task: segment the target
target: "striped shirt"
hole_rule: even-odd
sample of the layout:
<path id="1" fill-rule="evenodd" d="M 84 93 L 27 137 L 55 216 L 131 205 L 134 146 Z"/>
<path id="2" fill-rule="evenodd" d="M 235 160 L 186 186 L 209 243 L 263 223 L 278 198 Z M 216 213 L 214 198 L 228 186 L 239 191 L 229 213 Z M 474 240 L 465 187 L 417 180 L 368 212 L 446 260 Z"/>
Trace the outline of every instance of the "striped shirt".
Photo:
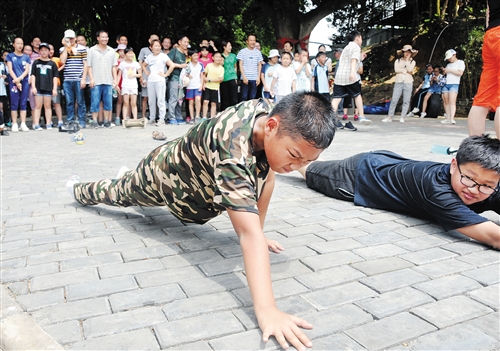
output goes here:
<path id="1" fill-rule="evenodd" d="M 83 60 L 87 60 L 87 48 L 77 43 L 76 49 L 76 53 L 75 55 L 71 49 L 61 48 L 60 52 L 62 52 L 66 49 L 68 51 L 66 63 L 64 69 L 64 79 L 68 81 L 80 81 L 83 75 L 84 65 Z"/>
<path id="2" fill-rule="evenodd" d="M 263 57 L 260 51 L 256 49 L 250 51 L 247 47 L 238 52 L 237 57 L 238 61 L 243 61 L 243 67 L 245 75 L 247 79 L 252 81 L 257 79 L 259 72 L 258 73 L 259 62 L 263 62 Z M 243 79 L 243 76 L 240 78 Z"/>
<path id="3" fill-rule="evenodd" d="M 105 50 L 101 51 L 100 47 L 96 45 L 89 49 L 88 60 L 88 66 L 92 68 L 92 76 L 95 85 L 112 85 L 114 81 L 113 76 L 113 67 L 118 65 L 117 59 L 114 51 L 111 47 L 107 46 Z"/>

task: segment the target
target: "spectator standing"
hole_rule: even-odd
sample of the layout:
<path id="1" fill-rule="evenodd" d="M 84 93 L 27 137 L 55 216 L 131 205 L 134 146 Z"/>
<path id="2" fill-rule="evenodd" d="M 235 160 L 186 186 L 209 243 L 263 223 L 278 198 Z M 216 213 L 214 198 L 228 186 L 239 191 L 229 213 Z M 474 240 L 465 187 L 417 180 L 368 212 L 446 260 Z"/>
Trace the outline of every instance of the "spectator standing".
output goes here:
<path id="1" fill-rule="evenodd" d="M 61 62 L 59 57 L 54 57 L 55 50 L 53 45 L 49 44 L 50 51 L 49 52 L 49 57 L 56 65 L 58 69 L 57 90 L 57 95 L 52 97 L 52 101 L 58 122 L 58 127 L 63 124 L 62 116 L 61 95 L 61 85 L 60 81 L 61 73 L 64 68 Z M 51 130 L 52 126 L 47 123 L 46 128 Z"/>
<path id="2" fill-rule="evenodd" d="M 328 69 L 328 73 L 332 73 L 333 67 L 332 60 L 326 54 L 326 49 L 325 45 L 321 44 L 318 48 L 318 52 L 324 52 L 326 56 L 326 58 L 325 65 L 326 65 Z M 340 58 L 341 52 L 342 54 L 342 48 L 341 50 L 340 48 L 336 50 L 334 54 L 336 59 L 337 59 L 337 63 Z M 316 59 L 311 62 L 312 69 L 314 69 L 314 66 L 318 63 Z"/>
<path id="3" fill-rule="evenodd" d="M 223 51 L 222 55 L 224 60 L 224 79 L 220 86 L 221 104 L 221 110 L 224 110 L 230 106 L 235 106 L 238 102 L 238 94 L 237 71 L 237 59 L 236 55 L 232 51 L 232 46 L 231 42 L 227 41 L 222 42 Z"/>
<path id="4" fill-rule="evenodd" d="M 276 48 L 269 51 L 268 61 L 263 67 L 261 75 L 261 80 L 263 84 L 262 95 L 264 98 L 271 99 L 275 100 L 271 95 L 271 84 L 273 80 L 273 76 L 276 69 L 279 65 L 278 62 L 280 58 L 279 52 Z M 273 96 L 275 95 L 273 92 Z"/>
<path id="5" fill-rule="evenodd" d="M 91 110 L 93 122 L 92 123 L 94 128 L 102 127 L 107 128 L 112 127 L 111 123 L 113 100 L 113 94 L 112 90 L 118 88 L 115 84 L 117 73 L 117 63 L 116 53 L 114 49 L 107 45 L 109 40 L 108 33 L 102 29 L 97 32 L 97 44 L 90 48 L 87 59 L 88 63 L 88 70 L 90 79 L 91 97 Z M 104 117 L 104 121 L 98 121 L 98 117 L 99 107 L 101 102 L 103 103 Z"/>
<path id="6" fill-rule="evenodd" d="M 500 2 L 497 0 L 487 0 L 486 31 L 483 41 L 482 55 L 483 63 L 483 68 L 478 89 L 473 101 L 473 105 L 468 116 L 468 127 L 469 135 L 482 135 L 485 130 L 485 121 L 489 111 L 495 111 L 494 126 L 497 138 L 500 139 L 500 84 L 497 77 L 500 73 Z"/>
<path id="7" fill-rule="evenodd" d="M 405 45 L 402 49 L 397 51 L 398 56 L 403 56 L 395 60 L 394 65 L 394 69 L 396 73 L 394 89 L 389 109 L 388 116 L 381 121 L 384 122 L 391 122 L 396 110 L 397 105 L 402 94 L 403 94 L 403 101 L 400 122 L 404 123 L 407 112 L 410 104 L 411 96 L 413 89 L 413 73 L 416 63 L 413 58 L 418 52 L 418 50 L 413 49 L 411 45 Z"/>
<path id="8" fill-rule="evenodd" d="M 169 94 L 168 113 L 169 123 L 175 125 L 184 122 L 182 118 L 181 108 L 182 100 L 180 104 L 179 102 L 180 90 L 184 89 L 180 80 L 180 74 L 183 68 L 187 67 L 186 60 L 186 54 L 189 43 L 189 38 L 186 36 L 181 36 L 178 41 L 178 46 L 170 51 L 168 55 L 173 64 L 170 66 L 171 72 L 169 82 Z"/>
<path id="9" fill-rule="evenodd" d="M 66 30 L 64 34 L 63 46 L 60 51 L 60 58 L 61 62 L 64 66 L 64 75 L 63 88 L 66 101 L 67 121 L 70 122 L 75 119 L 75 100 L 78 105 L 77 116 L 81 128 L 86 126 L 85 116 L 86 110 L 85 102 L 82 90 L 86 87 L 87 65 L 87 47 L 76 43 L 76 36 L 74 30 Z"/>
<path id="10" fill-rule="evenodd" d="M 444 75 L 446 75 L 446 84 L 442 90 L 442 95 L 444 107 L 446 115 L 445 119 L 440 123 L 447 124 L 454 124 L 456 123 L 454 119 L 456 111 L 456 104 L 459 88 L 461 76 L 463 75 L 465 68 L 465 64 L 463 60 L 459 60 L 456 56 L 456 51 L 453 49 L 449 49 L 445 54 L 445 60 L 449 62 L 446 67 L 442 69 Z"/>
<path id="11" fill-rule="evenodd" d="M 275 70 L 273 75 L 273 79 L 271 83 L 271 96 L 275 98 L 276 103 L 278 103 L 286 96 L 296 91 L 296 83 L 297 77 L 294 69 L 292 65 L 293 56 L 288 52 L 284 52 L 281 56 L 281 64 L 277 66 L 276 70 Z"/>
<path id="12" fill-rule="evenodd" d="M 311 66 L 309 63 L 309 52 L 305 49 L 301 49 L 299 56 L 299 61 L 293 61 L 293 67 L 297 76 L 296 91 L 311 91 L 311 74 L 312 76 Z"/>
<path id="13" fill-rule="evenodd" d="M 118 67 L 118 72 L 117 79 L 122 81 L 120 92 L 123 98 L 123 115 L 126 120 L 129 115 L 129 111 L 134 119 L 138 118 L 137 104 L 138 88 L 137 78 L 142 77 L 142 69 L 139 63 L 134 60 L 135 56 L 133 49 L 130 47 L 125 48 L 125 60 L 120 63 Z"/>
<path id="14" fill-rule="evenodd" d="M 23 53 L 24 44 L 22 38 L 16 37 L 13 42 L 14 52 L 7 55 L 6 60 L 10 78 L 9 80 L 10 98 L 11 106 L 12 132 L 18 132 L 19 128 L 17 124 L 18 109 L 21 121 L 20 127 L 21 131 L 25 132 L 30 131 L 26 124 L 26 114 L 28 95 L 29 85 L 28 78 L 31 64 L 28 56 Z"/>
<path id="15" fill-rule="evenodd" d="M 257 94 L 257 87 L 260 82 L 260 76 L 263 60 L 261 52 L 255 48 L 256 37 L 253 35 L 248 35 L 247 40 L 247 47 L 239 51 L 237 55 L 241 76 L 241 100 L 244 101 L 250 100 L 255 98 Z"/>
<path id="16" fill-rule="evenodd" d="M 321 94 L 330 101 L 329 83 L 328 76 L 328 66 L 326 65 L 327 57 L 325 52 L 319 51 L 317 54 L 315 59 L 316 63 L 315 67 L 314 67 L 311 79 L 311 91 L 315 91 Z"/>
<path id="17" fill-rule="evenodd" d="M 190 53 L 190 61 L 187 67 L 182 70 L 181 76 L 186 75 L 189 79 L 189 83 L 186 88 L 186 100 L 188 101 L 188 105 L 190 120 L 197 124 L 200 120 L 201 110 L 201 100 L 203 92 L 204 84 L 204 68 L 202 64 L 198 61 L 199 55 L 198 50 L 191 50 Z"/>
<path id="18" fill-rule="evenodd" d="M 166 54 L 168 54 L 170 52 L 172 45 L 171 39 L 168 37 L 164 37 L 162 40 L 161 44 L 162 46 L 162 52 Z"/>
<path id="19" fill-rule="evenodd" d="M 207 66 L 210 63 L 214 62 L 213 59 L 213 55 L 211 54 L 209 53 L 208 48 L 209 47 L 203 46 L 200 47 L 199 57 L 199 61 L 203 66 L 205 70 Z"/>
<path id="20" fill-rule="evenodd" d="M 140 81 L 141 83 L 141 94 L 142 98 L 141 105 L 141 110 L 142 118 L 145 118 L 147 109 L 148 101 L 147 78 L 147 76 L 143 69 L 142 73 L 142 77 Z M 159 40 L 159 36 L 155 34 L 151 34 L 148 40 L 150 46 L 141 48 L 139 53 L 138 60 L 142 68 L 142 65 L 146 57 L 152 53 L 151 47 L 153 40 Z M 157 121 L 153 121 L 154 124 Z"/>
<path id="21" fill-rule="evenodd" d="M 5 126 L 6 118 L 6 108 L 4 111 L 4 107 L 6 107 L 7 99 L 7 91 L 5 83 L 6 83 L 8 71 L 7 73 L 7 67 L 3 61 L 0 61 L 0 135 L 4 136 L 8 136 L 10 134 L 4 130 Z"/>
<path id="22" fill-rule="evenodd" d="M 90 79 L 87 73 L 84 82 L 84 88 L 82 89 L 82 93 L 83 95 L 86 114 L 87 119 L 91 121 L 90 104 L 91 97 L 90 88 Z M 82 35 L 78 35 L 76 38 L 76 43 L 86 48 L 88 53 L 89 48 L 87 45 L 86 37 Z"/>
<path id="23" fill-rule="evenodd" d="M 221 64 L 222 57 L 219 52 L 215 52 L 213 55 L 214 62 L 207 65 L 205 69 L 204 87 L 203 98 L 203 118 L 207 118 L 208 114 L 208 106 L 210 102 L 210 117 L 213 118 L 215 117 L 217 110 L 217 105 L 218 101 L 220 84 L 224 78 L 224 68 Z"/>
<path id="24" fill-rule="evenodd" d="M 116 100 L 116 110 L 115 125 L 120 125 L 121 121 L 120 120 L 120 115 L 124 119 L 130 116 L 124 115 L 122 111 L 123 103 L 123 95 L 118 92 Z M 119 66 L 121 62 L 125 61 L 125 50 L 128 46 L 125 44 L 119 44 L 115 50 L 117 53 L 117 66 Z M 119 78 L 117 83 L 116 81 L 115 83 L 118 88 L 117 91 L 121 91 L 122 87 L 122 78 Z M 115 91 L 113 91 L 113 95 L 115 95 Z M 117 74 L 118 76 L 118 69 Z"/>

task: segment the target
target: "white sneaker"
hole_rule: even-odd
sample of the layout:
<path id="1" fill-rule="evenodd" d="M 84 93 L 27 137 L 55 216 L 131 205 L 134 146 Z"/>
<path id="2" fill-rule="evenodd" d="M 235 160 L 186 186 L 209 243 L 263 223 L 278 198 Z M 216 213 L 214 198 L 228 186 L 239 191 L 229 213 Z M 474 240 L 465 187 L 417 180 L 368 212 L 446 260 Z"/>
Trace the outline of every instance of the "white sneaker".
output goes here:
<path id="1" fill-rule="evenodd" d="M 20 127 L 21 131 L 26 132 L 30 131 L 29 130 L 29 129 L 25 123 L 21 123 Z"/>
<path id="2" fill-rule="evenodd" d="M 73 175 L 66 183 L 66 188 L 67 190 L 74 199 L 76 200 L 76 198 L 74 192 L 74 185 L 78 183 L 80 183 L 80 179 L 77 175 Z"/>
<path id="3" fill-rule="evenodd" d="M 411 112 L 406 115 L 406 116 L 410 117 L 414 117 L 416 115 L 412 112 Z"/>
<path id="4" fill-rule="evenodd" d="M 400 123 L 404 123 L 405 122 L 405 118 L 403 117 L 401 117 L 399 121 Z"/>
<path id="5" fill-rule="evenodd" d="M 392 117 L 387 117 L 381 120 L 383 121 L 381 122 L 385 123 L 392 122 Z"/>
<path id="6" fill-rule="evenodd" d="M 12 124 L 11 129 L 12 132 L 18 132 L 19 130 L 18 124 L 17 123 L 13 123 L 15 124 Z"/>
<path id="7" fill-rule="evenodd" d="M 418 113 L 419 112 L 419 108 L 415 107 L 411 112 L 414 114 Z"/>
<path id="8" fill-rule="evenodd" d="M 117 174 L 116 179 L 122 178 L 125 173 L 129 171 L 129 168 L 125 166 L 122 166 L 119 170 Z"/>
<path id="9" fill-rule="evenodd" d="M 362 124 L 366 125 L 370 125 L 372 122 L 371 120 L 365 117 L 361 117 L 360 115 L 359 120 L 359 122 Z"/>
<path id="10" fill-rule="evenodd" d="M 427 114 L 424 112 L 422 112 L 420 116 L 420 118 L 424 118 Z"/>

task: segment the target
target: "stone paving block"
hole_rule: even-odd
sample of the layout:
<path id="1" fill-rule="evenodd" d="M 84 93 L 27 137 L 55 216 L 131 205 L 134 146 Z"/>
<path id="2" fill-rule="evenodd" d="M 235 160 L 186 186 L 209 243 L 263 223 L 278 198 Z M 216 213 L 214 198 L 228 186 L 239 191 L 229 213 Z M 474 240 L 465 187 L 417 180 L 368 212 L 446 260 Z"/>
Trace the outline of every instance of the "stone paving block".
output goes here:
<path id="1" fill-rule="evenodd" d="M 370 297 L 377 296 L 377 293 L 371 289 L 357 282 L 353 282 L 321 290 L 318 290 L 308 293 L 302 295 L 303 298 L 317 308 L 321 310 L 365 299 Z"/>
<path id="2" fill-rule="evenodd" d="M 247 286 L 246 279 L 242 273 L 232 273 L 223 275 L 185 281 L 180 282 L 183 291 L 190 297 L 226 291 L 231 291 L 242 288 Z"/>
<path id="3" fill-rule="evenodd" d="M 422 265 L 416 266 L 412 269 L 425 274 L 431 278 L 435 279 L 444 276 L 470 270 L 475 268 L 475 266 L 465 262 L 459 260 L 459 257 L 448 259 L 441 261 L 426 264 Z"/>
<path id="4" fill-rule="evenodd" d="M 398 242 L 397 245 L 402 247 L 407 250 L 412 251 L 420 251 L 426 249 L 444 245 L 450 242 L 436 236 L 427 235 L 408 239 Z"/>
<path id="5" fill-rule="evenodd" d="M 28 224 L 32 224 L 32 225 L 38 222 L 39 221 L 45 222 L 46 221 L 52 221 L 53 219 L 51 215 L 44 215 L 46 216 L 41 216 L 37 218 L 31 217 L 24 217 L 12 218 L 8 220 L 5 221 L 4 226 L 6 228 L 20 226 Z"/>
<path id="6" fill-rule="evenodd" d="M 350 250 L 366 246 L 351 238 L 346 239 L 342 239 L 331 241 L 309 245 L 311 249 L 321 254 L 341 251 Z"/>
<path id="7" fill-rule="evenodd" d="M 56 228 L 57 227 L 62 228 L 80 223 L 81 222 L 77 219 L 78 220 L 72 219 L 66 219 L 57 221 L 53 220 L 45 220 L 43 221 L 37 218 L 36 218 L 34 223 L 33 224 L 33 230 L 40 230 L 45 229 Z"/>
<path id="8" fill-rule="evenodd" d="M 390 212 L 381 212 L 383 213 L 379 213 L 368 215 L 359 214 L 361 215 L 364 220 L 372 224 L 377 223 L 396 220 L 401 218 L 405 218 L 408 216 L 400 213 Z"/>
<path id="9" fill-rule="evenodd" d="M 6 260 L 34 255 L 42 253 L 46 253 L 50 252 L 57 251 L 56 244 L 52 243 L 48 244 L 30 247 L 11 250 L 2 254 L 2 260 Z"/>
<path id="10" fill-rule="evenodd" d="M 355 304 L 373 315 L 378 319 L 380 319 L 409 310 L 410 308 L 433 302 L 435 301 L 428 295 L 410 287 L 406 287 L 378 295 L 362 300 L 355 302 Z"/>
<path id="11" fill-rule="evenodd" d="M 301 284 L 296 281 L 292 279 L 286 279 L 284 280 L 274 281 L 272 284 L 274 296 L 277 299 L 294 295 L 305 293 L 309 290 Z M 245 287 L 245 288 L 234 290 L 232 293 L 242 302 L 244 306 L 252 306 L 252 301 L 249 289 Z"/>
<path id="12" fill-rule="evenodd" d="M 391 221 L 387 221 L 385 222 L 381 222 L 372 224 L 368 223 L 360 226 L 358 228 L 370 234 L 392 231 L 393 231 L 399 228 L 403 228 L 406 227 L 405 225 Z"/>
<path id="13" fill-rule="evenodd" d="M 464 255 L 469 254 L 474 252 L 483 251 L 487 248 L 487 246 L 476 241 L 459 241 L 461 242 L 456 242 L 441 246 L 442 248 L 458 254 L 460 255 Z"/>
<path id="14" fill-rule="evenodd" d="M 26 311 L 30 312 L 39 309 L 59 304 L 65 302 L 64 289 L 63 288 L 51 290 L 35 293 L 18 296 L 16 298 L 17 303 Z"/>
<path id="15" fill-rule="evenodd" d="M 469 292 L 468 296 L 473 299 L 482 303 L 496 310 L 499 310 L 500 304 L 500 284 L 495 284 L 497 285 L 492 285 L 487 287 L 483 287 L 473 291 Z"/>
<path id="16" fill-rule="evenodd" d="M 52 336 L 55 340 L 61 344 L 65 344 L 72 343 L 82 340 L 83 336 L 82 331 L 80 327 L 80 323 L 75 320 L 71 321 L 49 325 L 43 327 L 44 330 Z"/>
<path id="17" fill-rule="evenodd" d="M 393 220 L 396 222 L 404 225 L 409 227 L 413 226 L 417 226 L 427 224 L 431 222 L 431 221 L 423 219 L 412 217 L 404 217 Z"/>
<path id="18" fill-rule="evenodd" d="M 291 296 L 277 299 L 276 304 L 278 309 L 292 315 L 301 316 L 312 313 L 318 311 L 315 307 L 307 301 L 301 296 Z M 259 327 L 258 326 L 255 316 L 255 328 Z M 250 309 L 253 313 L 254 317 L 255 315 L 254 311 L 252 306 Z M 236 315 L 235 311 L 232 313 Z"/>
<path id="19" fill-rule="evenodd" d="M 28 281 L 21 281 L 23 282 L 18 282 L 12 283 L 7 285 L 8 289 L 15 295 L 24 295 L 29 293 L 28 285 Z"/>
<path id="20" fill-rule="evenodd" d="M 326 221 L 320 224 L 328 229 L 335 230 L 351 228 L 355 228 L 358 230 L 363 230 L 360 227 L 369 223 L 365 221 L 362 219 L 358 218 L 355 218 L 351 219 L 347 219 L 332 221 Z"/>
<path id="21" fill-rule="evenodd" d="M 271 277 L 273 281 L 289 278 L 292 278 L 297 275 L 303 275 L 301 274 L 311 273 L 311 270 L 304 265 L 300 261 L 294 260 L 296 261 L 284 262 L 286 263 L 272 264 L 271 267 Z"/>
<path id="22" fill-rule="evenodd" d="M 24 239 L 29 239 L 37 235 L 33 232 L 33 227 L 30 223 L 29 225 L 25 225 L 17 227 L 7 228 L 3 229 L 3 233 L 4 237 L 3 242 L 7 242 L 19 240 Z M 54 234 L 54 230 L 51 230 L 51 233 L 47 233 L 46 235 L 49 235 Z"/>
<path id="23" fill-rule="evenodd" d="M 242 256 L 241 246 L 239 244 L 235 243 L 233 244 L 225 245 L 218 248 L 217 247 L 217 252 L 224 258 L 231 258 L 238 257 Z M 272 238 L 268 235 L 265 236 L 269 239 L 275 239 L 273 238 Z"/>
<path id="24" fill-rule="evenodd" d="M 458 257 L 457 259 L 479 267 L 488 266 L 494 264 L 498 264 L 500 261 L 500 252 L 493 250 L 484 250 L 486 251 L 476 252 L 463 256 Z"/>
<path id="25" fill-rule="evenodd" d="M 164 258 L 162 257 L 177 255 L 183 251 L 177 246 L 173 245 L 165 245 L 161 246 L 148 247 L 137 249 L 132 250 L 122 251 L 122 255 L 125 262 L 141 260 L 149 259 L 154 258 Z"/>
<path id="26" fill-rule="evenodd" d="M 262 333 L 258 330 L 251 330 L 236 334 L 234 334 L 218 338 L 208 341 L 213 350 L 242 350 L 280 350 L 281 348 L 279 344 L 274 337 L 270 337 L 267 343 L 262 342 Z"/>
<path id="27" fill-rule="evenodd" d="M 105 298 L 97 298 L 95 299 L 82 300 L 64 303 L 41 309 L 32 313 L 32 315 L 36 322 L 41 325 L 46 325 L 69 321 L 72 320 L 85 319 L 97 316 L 108 314 L 111 312 L 107 301 Z"/>
<path id="28" fill-rule="evenodd" d="M 109 301 L 114 312 L 121 311 L 146 306 L 161 305 L 176 300 L 186 298 L 186 294 L 181 289 L 178 284 L 170 284 L 154 287 L 135 290 L 113 294 L 109 296 Z"/>
<path id="29" fill-rule="evenodd" d="M 497 340 L 499 340 L 500 320 L 500 316 L 499 311 L 492 313 L 486 315 L 472 320 L 464 324 L 476 327 L 484 333 L 492 337 Z"/>
<path id="30" fill-rule="evenodd" d="M 171 348 L 167 348 L 166 350 L 171 350 L 180 351 L 184 350 L 185 351 L 213 351 L 212 347 L 209 346 L 208 342 L 203 341 L 199 341 L 199 342 L 190 343 L 181 345 L 177 345 Z"/>
<path id="31" fill-rule="evenodd" d="M 42 275 L 38 275 L 32 278 L 31 283 L 31 291 L 46 290 L 71 284 L 82 282 L 96 281 L 99 280 L 97 269 L 90 267 L 88 268 L 84 268 L 80 270 L 67 272 L 61 272 L 50 274 Z"/>
<path id="32" fill-rule="evenodd" d="M 364 347 L 371 350 L 380 349 L 384 349 L 396 344 L 411 340 L 420 336 L 436 330 L 434 326 L 422 320 L 417 317 L 405 312 L 400 314 L 389 317 L 345 331 L 346 334 Z"/>
<path id="33" fill-rule="evenodd" d="M 330 230 L 326 231 L 322 231 L 315 233 L 315 235 L 327 241 L 332 241 L 342 239 L 363 237 L 369 235 L 366 232 L 356 228 L 342 228 L 340 229 Z"/>
<path id="34" fill-rule="evenodd" d="M 154 329 L 161 348 L 165 348 L 184 343 L 219 337 L 230 334 L 243 332 L 244 328 L 230 312 L 217 312 L 217 313 L 193 317 L 161 324 L 155 325 Z"/>
<path id="35" fill-rule="evenodd" d="M 380 233 L 376 233 L 368 235 L 361 236 L 354 239 L 359 242 L 360 242 L 366 246 L 374 245 L 378 245 L 398 242 L 402 240 L 406 240 L 406 237 L 403 236 L 394 232 L 382 232 Z"/>
<path id="36" fill-rule="evenodd" d="M 386 257 L 388 258 L 383 258 L 365 261 L 352 263 L 351 264 L 352 267 L 362 272 L 368 276 L 377 275 L 375 274 L 385 273 L 402 269 L 407 268 L 415 266 L 411 263 L 398 257 Z"/>
<path id="37" fill-rule="evenodd" d="M 372 322 L 373 319 L 371 315 L 358 307 L 351 304 L 348 304 L 337 307 L 301 316 L 315 327 L 311 330 L 306 330 L 305 333 L 311 339 L 315 339 L 335 334 L 363 324 Z"/>
<path id="38" fill-rule="evenodd" d="M 100 237 L 84 238 L 84 239 L 65 242 L 62 242 L 58 244 L 60 250 L 65 250 L 77 248 L 81 248 L 97 246 L 102 246 L 112 244 L 114 243 L 112 236 L 98 236 Z"/>
<path id="39" fill-rule="evenodd" d="M 272 236 L 271 233 L 266 233 L 266 237 L 276 240 L 285 248 L 285 253 L 289 249 L 294 247 L 307 246 L 307 245 L 323 243 L 325 242 L 325 240 L 316 235 L 311 234 L 307 234 L 299 236 L 291 237 L 285 237 L 275 231 L 277 237 Z"/>
<path id="40" fill-rule="evenodd" d="M 456 256 L 456 254 L 446 250 L 436 247 L 434 248 L 425 249 L 420 251 L 415 251 L 404 254 L 398 256 L 402 258 L 418 265 L 422 265 L 427 263 L 431 263 L 451 258 Z"/>
<path id="41" fill-rule="evenodd" d="M 160 348 L 156 339 L 152 331 L 148 328 L 136 330 L 112 335 L 111 335 L 79 341 L 68 346 L 67 349 L 74 350 L 159 350 Z"/>
<path id="42" fill-rule="evenodd" d="M 487 335 L 477 328 L 464 325 L 456 325 L 420 337 L 410 343 L 412 350 L 493 350 L 497 350 L 500 346 L 500 342 L 492 337 Z"/>
<path id="43" fill-rule="evenodd" d="M 493 310 L 476 301 L 475 301 L 464 296 L 454 296 L 436 302 L 411 309 L 410 312 L 431 323 L 441 329 L 459 323 L 491 313 Z"/>
<path id="44" fill-rule="evenodd" d="M 28 265 L 35 265 L 52 262 L 57 262 L 68 259 L 73 258 L 83 257 L 87 257 L 87 250 L 84 248 L 80 248 L 78 249 L 73 249 L 61 250 L 47 253 L 43 253 L 29 256 L 27 262 Z"/>
<path id="45" fill-rule="evenodd" d="M 41 237 L 35 237 L 30 239 L 30 245 L 32 246 L 41 245 L 49 243 L 56 243 L 68 241 L 73 241 L 83 239 L 83 233 L 79 232 L 75 232 L 77 233 L 72 233 L 57 235 L 53 235 Z"/>
<path id="46" fill-rule="evenodd" d="M 196 316 L 201 314 L 210 313 L 236 308 L 241 306 L 241 304 L 234 296 L 227 292 L 220 292 L 222 293 L 211 294 L 207 294 L 197 297 L 193 297 L 188 299 L 178 300 L 165 304 L 162 309 L 169 321 L 181 319 Z"/>
<path id="47" fill-rule="evenodd" d="M 199 267 L 203 273 L 207 276 L 213 276 L 225 274 L 232 273 L 240 272 L 244 270 L 243 259 L 242 257 L 235 257 L 237 258 L 223 259 L 219 260 L 200 264 Z"/>
<path id="48" fill-rule="evenodd" d="M 80 300 L 81 299 L 98 297 L 112 294 L 113 293 L 121 292 L 131 290 L 138 288 L 137 284 L 133 276 L 121 276 L 112 278 L 82 283 L 73 284 L 66 286 L 66 297 L 68 301 Z"/>
<path id="49" fill-rule="evenodd" d="M 44 264 L 34 266 L 29 266 L 13 269 L 2 269 L 0 277 L 2 283 L 12 282 L 29 279 L 37 275 L 44 275 L 58 272 L 59 270 L 58 264 L 55 262 Z"/>
<path id="50" fill-rule="evenodd" d="M 140 273 L 160 270 L 164 270 L 164 267 L 161 263 L 159 259 L 153 259 L 149 260 L 135 261 L 129 262 L 112 264 L 104 266 L 99 267 L 100 278 L 106 278 L 119 276 L 124 275 L 136 274 Z"/>
<path id="51" fill-rule="evenodd" d="M 313 350 L 340 350 L 351 351 L 366 350 L 361 345 L 357 343 L 353 340 L 342 333 L 332 335 L 312 340 L 313 344 Z"/>
<path id="52" fill-rule="evenodd" d="M 85 224 L 71 225 L 59 226 L 55 228 L 55 234 L 59 235 L 71 233 L 80 232 L 84 234 L 84 237 L 88 235 L 95 236 L 108 236 L 109 232 L 103 223 L 99 223 L 95 224 Z"/>
<path id="53" fill-rule="evenodd" d="M 311 269 L 311 270 L 316 271 L 354 263 L 355 262 L 359 262 L 364 260 L 350 251 L 340 251 L 338 252 L 318 255 L 310 257 L 306 257 L 299 260 L 303 263 L 303 264 Z"/>
<path id="54" fill-rule="evenodd" d="M 93 338 L 106 335 L 120 333 L 136 329 L 147 327 L 166 322 L 167 320 L 160 307 L 147 307 L 143 308 L 101 316 L 89 318 L 83 322 L 83 327 L 85 338 Z"/>
<path id="55" fill-rule="evenodd" d="M 166 270 L 154 271 L 136 274 L 136 279 L 139 284 L 142 288 L 154 286 L 162 285 L 166 282 L 171 283 L 176 283 L 200 278 L 204 277 L 198 268 L 194 267 L 184 267 L 180 268 Z"/>
<path id="56" fill-rule="evenodd" d="M 132 240 L 124 242 L 116 243 L 108 245 L 96 246 L 88 248 L 89 254 L 94 255 L 117 252 L 121 252 L 126 250 L 133 249 L 144 248 L 145 244 L 141 240 L 137 239 L 138 240 Z"/>
<path id="57" fill-rule="evenodd" d="M 1 261 L 0 265 L 2 270 L 11 269 L 16 269 L 26 267 L 27 262 L 27 258 L 25 257 L 19 257 L 21 258 L 17 258 L 6 260 Z"/>
<path id="58" fill-rule="evenodd" d="M 310 289 L 314 290 L 345 283 L 363 278 L 365 274 L 349 266 L 341 266 L 302 275 L 295 278 L 303 284 Z"/>
<path id="59" fill-rule="evenodd" d="M 381 293 L 393 290 L 425 281 L 429 280 L 429 278 L 423 274 L 416 272 L 409 268 L 399 270 L 368 277 L 360 280 L 360 282 Z"/>
<path id="60" fill-rule="evenodd" d="M 28 239 L 20 239 L 22 240 L 18 240 L 7 242 L 2 242 L 0 245 L 0 252 L 6 252 L 12 250 L 28 247 L 29 241 Z"/>
<path id="61" fill-rule="evenodd" d="M 79 269 L 86 267 L 97 267 L 106 265 L 111 264 L 123 262 L 122 257 L 119 253 L 110 253 L 106 254 L 76 258 L 60 261 L 61 272 L 67 271 Z"/>
<path id="62" fill-rule="evenodd" d="M 381 245 L 365 247 L 353 250 L 355 254 L 367 260 L 371 260 L 386 257 L 394 256 L 403 254 L 408 252 L 408 251 L 394 244 L 383 244 Z"/>
<path id="63" fill-rule="evenodd" d="M 299 247 L 295 247 L 289 248 L 277 254 L 273 252 L 270 253 L 270 260 L 272 266 L 279 263 L 288 262 L 299 259 L 305 257 L 312 256 L 316 256 L 317 254 L 315 251 L 305 246 L 301 246 Z"/>
<path id="64" fill-rule="evenodd" d="M 483 285 L 492 285 L 500 282 L 500 267 L 497 263 L 489 266 L 484 267 L 474 270 L 463 272 L 462 274 L 466 276 L 476 280 Z"/>
<path id="65" fill-rule="evenodd" d="M 177 243 L 184 252 L 190 252 L 203 250 L 214 249 L 218 248 L 220 246 L 225 245 L 234 244 L 234 242 L 231 238 L 227 237 L 222 237 L 215 240 L 188 240 Z"/>
<path id="66" fill-rule="evenodd" d="M 473 290 L 478 289 L 482 286 L 478 282 L 470 278 L 465 277 L 459 274 L 454 274 L 456 275 L 451 275 L 425 282 L 413 285 L 417 289 L 422 291 L 428 294 L 438 300 L 457 295 L 460 295 L 464 293 Z"/>
<path id="67" fill-rule="evenodd" d="M 331 211 L 325 214 L 329 221 L 330 219 L 337 220 L 342 220 L 354 218 L 361 218 L 366 221 L 370 223 L 371 222 L 367 219 L 371 217 L 371 215 L 365 211 L 360 210 L 356 208 L 349 211 Z M 373 220 L 377 222 L 377 220 L 374 216 Z"/>
<path id="68" fill-rule="evenodd" d="M 419 225 L 417 226 L 413 226 L 405 228 L 401 228 L 394 230 L 395 232 L 403 235 L 408 238 L 412 238 L 443 232 L 443 228 L 438 225 L 434 223 L 430 223 L 428 224 Z"/>

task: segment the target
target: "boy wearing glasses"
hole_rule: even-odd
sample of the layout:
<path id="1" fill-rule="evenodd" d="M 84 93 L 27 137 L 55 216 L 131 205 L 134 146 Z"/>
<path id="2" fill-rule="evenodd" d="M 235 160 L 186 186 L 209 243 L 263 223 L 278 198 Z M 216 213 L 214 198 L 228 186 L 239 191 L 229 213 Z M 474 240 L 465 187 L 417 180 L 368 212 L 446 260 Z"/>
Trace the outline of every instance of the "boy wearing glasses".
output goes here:
<path id="1" fill-rule="evenodd" d="M 486 135 L 469 137 L 463 140 L 454 159 L 448 164 L 426 161 L 409 160 L 389 151 L 377 151 L 359 154 L 343 160 L 335 161 L 316 161 L 299 170 L 306 180 L 307 186 L 330 197 L 348 201 L 353 201 L 356 205 L 404 213 L 417 217 L 436 220 L 445 230 L 456 230 L 465 235 L 499 249 L 500 245 L 500 226 L 477 214 L 491 209 L 500 215 L 500 140 L 490 138 Z"/>

